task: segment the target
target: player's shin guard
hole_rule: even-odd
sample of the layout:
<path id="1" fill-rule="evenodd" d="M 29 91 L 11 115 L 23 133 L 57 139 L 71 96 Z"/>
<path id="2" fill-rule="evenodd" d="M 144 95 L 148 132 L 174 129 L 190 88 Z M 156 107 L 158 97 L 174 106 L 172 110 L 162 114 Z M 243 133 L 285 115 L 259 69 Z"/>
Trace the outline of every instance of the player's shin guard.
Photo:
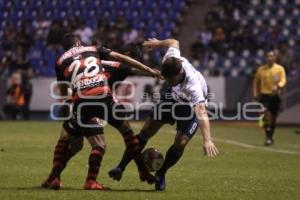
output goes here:
<path id="1" fill-rule="evenodd" d="M 122 159 L 118 165 L 119 168 L 123 171 L 124 171 L 126 167 L 130 162 L 133 158 L 131 152 L 130 153 L 129 149 L 126 149 L 123 155 Z M 141 151 L 146 145 L 149 138 L 145 135 L 142 133 L 141 133 L 136 136 L 139 142 L 140 148 Z"/>
<path id="2" fill-rule="evenodd" d="M 177 163 L 183 154 L 184 150 L 182 149 L 177 148 L 175 145 L 173 145 L 168 149 L 164 163 L 162 167 L 157 173 L 158 174 L 162 174 L 162 175 L 166 173 L 168 169 Z"/>
<path id="3" fill-rule="evenodd" d="M 93 147 L 90 153 L 89 159 L 88 161 L 89 165 L 88 174 L 86 180 L 86 181 L 93 180 L 95 181 L 98 175 L 102 159 L 105 152 L 106 151 L 102 148 L 98 146 L 97 147 Z"/>
<path id="4" fill-rule="evenodd" d="M 61 173 L 65 167 L 69 159 L 71 158 L 70 153 L 68 150 L 69 141 L 60 139 L 57 144 L 55 148 L 53 162 L 53 167 L 50 175 L 52 178 L 59 177 Z"/>

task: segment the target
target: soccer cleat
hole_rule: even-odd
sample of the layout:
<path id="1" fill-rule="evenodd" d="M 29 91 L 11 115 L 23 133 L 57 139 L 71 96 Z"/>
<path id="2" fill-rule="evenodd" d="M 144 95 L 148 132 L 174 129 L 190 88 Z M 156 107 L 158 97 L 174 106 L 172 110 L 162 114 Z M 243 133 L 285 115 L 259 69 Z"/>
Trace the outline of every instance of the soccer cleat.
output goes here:
<path id="1" fill-rule="evenodd" d="M 87 190 L 106 190 L 109 189 L 105 187 L 101 184 L 94 180 L 87 180 L 84 186 L 84 189 Z"/>
<path id="2" fill-rule="evenodd" d="M 122 177 L 123 171 L 120 167 L 116 167 L 114 168 L 108 172 L 109 176 L 114 180 L 120 181 Z"/>
<path id="3" fill-rule="evenodd" d="M 145 181 L 149 184 L 153 184 L 155 181 L 155 177 L 150 173 L 146 170 L 139 170 L 140 181 L 141 180 L 142 182 L 146 182 Z"/>
<path id="4" fill-rule="evenodd" d="M 156 191 L 164 191 L 166 189 L 165 174 L 161 174 L 157 173 L 155 175 L 155 187 Z"/>
<path id="5" fill-rule="evenodd" d="M 45 182 L 41 184 L 41 187 L 48 189 L 50 189 L 59 190 L 62 186 L 62 182 L 61 182 L 59 177 L 54 178 L 53 179 L 50 175 Z"/>
<path id="6" fill-rule="evenodd" d="M 265 144 L 265 146 L 269 146 L 274 144 L 274 143 L 273 139 L 266 139 Z"/>

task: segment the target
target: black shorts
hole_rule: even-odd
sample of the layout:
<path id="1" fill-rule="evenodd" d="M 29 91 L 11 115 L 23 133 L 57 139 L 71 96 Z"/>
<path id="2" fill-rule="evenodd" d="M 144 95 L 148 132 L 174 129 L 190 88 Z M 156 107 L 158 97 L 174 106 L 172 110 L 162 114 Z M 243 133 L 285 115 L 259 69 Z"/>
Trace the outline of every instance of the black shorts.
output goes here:
<path id="1" fill-rule="evenodd" d="M 80 100 L 74 104 L 73 109 L 72 118 L 64 122 L 63 126 L 67 132 L 71 135 L 78 136 L 86 136 L 86 137 L 98 134 L 103 134 L 103 126 L 104 126 L 103 122 L 105 121 L 113 127 L 117 128 L 123 123 L 126 116 L 125 112 L 126 110 L 124 106 L 115 102 L 112 97 L 107 97 L 104 99 L 84 99 Z M 119 112 L 114 112 L 117 107 Z"/>
<path id="2" fill-rule="evenodd" d="M 189 103 L 182 103 L 177 102 L 170 97 L 169 94 L 167 97 L 164 93 L 161 98 L 160 102 L 155 105 L 152 110 L 150 114 L 150 118 L 156 121 L 162 122 L 163 123 L 167 123 L 172 125 L 176 123 L 176 130 L 189 137 L 191 139 L 196 132 L 198 127 L 198 121 L 193 108 Z"/>
<path id="3" fill-rule="evenodd" d="M 280 96 L 276 95 L 269 95 L 263 94 L 262 96 L 261 94 L 260 101 L 268 111 L 270 111 L 272 115 L 278 115 L 280 108 L 281 101 Z"/>

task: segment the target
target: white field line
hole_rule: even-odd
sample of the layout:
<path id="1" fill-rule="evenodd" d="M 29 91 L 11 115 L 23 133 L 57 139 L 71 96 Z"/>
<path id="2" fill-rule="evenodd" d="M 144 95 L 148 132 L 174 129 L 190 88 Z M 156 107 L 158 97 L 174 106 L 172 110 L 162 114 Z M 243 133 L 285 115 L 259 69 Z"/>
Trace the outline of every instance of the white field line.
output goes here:
<path id="1" fill-rule="evenodd" d="M 215 141 L 229 144 L 246 148 L 256 149 L 263 150 L 271 152 L 282 153 L 287 154 L 300 155 L 300 152 L 292 151 L 281 149 L 275 149 L 264 147 L 257 146 L 244 143 L 236 141 L 224 139 L 216 138 L 214 138 Z"/>
<path id="2" fill-rule="evenodd" d="M 254 149 L 264 150 L 266 151 L 280 153 L 287 154 L 300 155 L 300 152 L 293 151 L 281 149 L 275 149 L 264 147 L 252 145 L 244 143 L 237 141 L 225 139 L 217 138 L 214 137 L 213 140 L 219 142 L 229 144 L 245 148 Z M 141 124 L 131 123 L 131 126 L 134 128 L 141 128 Z M 165 131 L 169 133 L 175 134 L 176 132 L 175 130 L 171 131 L 172 130 Z"/>

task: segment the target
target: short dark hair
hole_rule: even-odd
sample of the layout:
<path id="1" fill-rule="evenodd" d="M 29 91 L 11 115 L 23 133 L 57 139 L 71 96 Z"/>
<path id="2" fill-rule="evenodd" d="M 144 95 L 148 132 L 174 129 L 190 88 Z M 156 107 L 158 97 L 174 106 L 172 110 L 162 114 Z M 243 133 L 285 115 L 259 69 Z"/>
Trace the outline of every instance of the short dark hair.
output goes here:
<path id="1" fill-rule="evenodd" d="M 163 77 L 170 78 L 178 75 L 180 72 L 182 68 L 182 61 L 180 59 L 173 57 L 168 57 L 163 63 L 161 69 L 161 73 Z"/>
<path id="2" fill-rule="evenodd" d="M 61 42 L 62 44 L 63 49 L 66 50 L 70 49 L 70 48 L 74 47 L 77 42 L 81 40 L 80 39 L 78 36 L 71 33 L 66 33 L 63 37 Z"/>
<path id="3" fill-rule="evenodd" d="M 270 53 L 274 53 L 275 57 L 278 57 L 279 54 L 277 49 L 270 49 L 266 51 L 265 54 L 266 55 Z"/>

